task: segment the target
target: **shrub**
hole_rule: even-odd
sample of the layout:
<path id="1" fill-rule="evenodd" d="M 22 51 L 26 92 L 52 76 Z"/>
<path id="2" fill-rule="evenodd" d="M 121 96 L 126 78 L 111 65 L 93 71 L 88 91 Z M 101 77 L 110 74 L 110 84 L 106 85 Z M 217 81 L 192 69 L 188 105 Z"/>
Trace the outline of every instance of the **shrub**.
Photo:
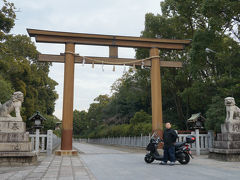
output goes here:
<path id="1" fill-rule="evenodd" d="M 146 113 L 146 112 L 142 110 L 140 111 L 135 113 L 134 117 L 130 119 L 130 124 L 137 125 L 135 124 L 142 123 L 151 123 L 152 119 L 152 116 Z"/>

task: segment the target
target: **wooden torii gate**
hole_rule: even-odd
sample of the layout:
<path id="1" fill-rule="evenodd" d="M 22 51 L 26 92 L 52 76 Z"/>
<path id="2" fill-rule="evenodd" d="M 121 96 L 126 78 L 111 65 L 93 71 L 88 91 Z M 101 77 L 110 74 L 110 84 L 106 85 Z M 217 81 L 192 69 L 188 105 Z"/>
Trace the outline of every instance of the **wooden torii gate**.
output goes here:
<path id="1" fill-rule="evenodd" d="M 91 64 L 93 62 L 88 59 L 95 60 L 95 64 L 101 64 L 103 63 L 116 65 L 116 63 L 130 65 L 130 66 L 141 65 L 141 62 L 135 59 L 123 58 L 118 58 L 118 47 L 143 48 L 150 48 L 150 56 L 149 61 L 144 62 L 144 66 L 151 66 L 151 84 L 152 106 L 152 131 L 162 135 L 163 126 L 162 113 L 162 104 L 161 81 L 160 67 L 182 67 L 182 63 L 173 61 L 160 61 L 159 54 L 159 49 L 179 50 L 183 50 L 186 45 L 190 44 L 190 40 L 182 40 L 160 39 L 136 37 L 89 34 L 78 33 L 62 32 L 42 30 L 32 29 L 27 29 L 28 33 L 30 37 L 35 37 L 36 42 L 53 43 L 58 43 L 65 44 L 65 53 L 60 55 L 40 54 L 39 57 L 39 61 L 56 62 L 61 62 L 65 64 L 64 77 L 63 107 L 62 126 L 61 149 L 55 153 L 58 155 L 74 155 L 78 153 L 72 149 L 73 114 L 74 70 L 74 63 L 82 63 L 83 61 L 87 64 Z M 109 46 L 109 57 L 82 57 L 75 54 L 75 44 Z"/>

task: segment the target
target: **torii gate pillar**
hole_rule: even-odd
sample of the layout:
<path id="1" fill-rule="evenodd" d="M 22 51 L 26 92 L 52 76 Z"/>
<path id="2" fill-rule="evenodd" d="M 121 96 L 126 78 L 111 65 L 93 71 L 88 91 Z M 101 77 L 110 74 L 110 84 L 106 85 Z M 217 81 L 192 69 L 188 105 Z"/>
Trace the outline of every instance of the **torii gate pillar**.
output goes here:
<path id="1" fill-rule="evenodd" d="M 75 48 L 75 44 L 73 43 L 66 43 L 65 46 L 65 59 L 64 76 L 64 80 L 63 101 L 63 105 L 62 124 L 61 145 L 61 150 L 56 151 L 55 154 L 58 155 L 77 155 L 77 151 L 76 150 L 72 150 L 72 144 L 73 124 L 73 105 L 74 85 L 74 74 Z"/>
<path id="2" fill-rule="evenodd" d="M 162 102 L 161 83 L 160 62 L 160 61 L 159 57 L 156 57 L 152 59 L 151 74 L 151 86 L 152 112 L 152 132 L 156 132 L 160 137 L 162 137 L 163 129 L 162 109 Z M 159 56 L 159 49 L 157 48 L 151 48 L 150 51 L 150 57 Z"/>

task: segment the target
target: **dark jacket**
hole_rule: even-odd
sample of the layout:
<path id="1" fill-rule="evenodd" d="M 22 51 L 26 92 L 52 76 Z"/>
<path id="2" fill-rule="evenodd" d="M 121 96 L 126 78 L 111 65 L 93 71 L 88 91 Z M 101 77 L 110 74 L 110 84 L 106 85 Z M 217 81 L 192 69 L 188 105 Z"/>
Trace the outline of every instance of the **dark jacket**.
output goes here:
<path id="1" fill-rule="evenodd" d="M 176 141 L 176 140 L 178 137 L 177 132 L 176 134 L 175 130 L 171 129 L 165 129 L 163 135 L 164 147 L 169 147 L 173 145 Z"/>

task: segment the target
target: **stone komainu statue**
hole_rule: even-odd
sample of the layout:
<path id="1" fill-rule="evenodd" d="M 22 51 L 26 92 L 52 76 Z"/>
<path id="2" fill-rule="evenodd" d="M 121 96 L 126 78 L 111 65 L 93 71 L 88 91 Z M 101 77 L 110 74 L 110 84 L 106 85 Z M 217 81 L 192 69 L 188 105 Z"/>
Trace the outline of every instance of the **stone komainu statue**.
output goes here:
<path id="1" fill-rule="evenodd" d="M 235 101 L 233 97 L 229 97 L 225 98 L 226 114 L 226 122 L 231 121 L 239 120 L 240 122 L 240 108 L 239 108 L 235 105 Z"/>
<path id="2" fill-rule="evenodd" d="M 14 92 L 10 100 L 9 100 L 3 104 L 0 103 L 0 120 L 4 119 L 8 120 L 6 118 L 14 120 L 22 120 L 22 118 L 20 114 L 20 110 L 24 99 L 23 93 L 19 91 L 18 92 Z M 15 111 L 16 117 L 13 117 L 9 114 L 14 111 Z"/>

